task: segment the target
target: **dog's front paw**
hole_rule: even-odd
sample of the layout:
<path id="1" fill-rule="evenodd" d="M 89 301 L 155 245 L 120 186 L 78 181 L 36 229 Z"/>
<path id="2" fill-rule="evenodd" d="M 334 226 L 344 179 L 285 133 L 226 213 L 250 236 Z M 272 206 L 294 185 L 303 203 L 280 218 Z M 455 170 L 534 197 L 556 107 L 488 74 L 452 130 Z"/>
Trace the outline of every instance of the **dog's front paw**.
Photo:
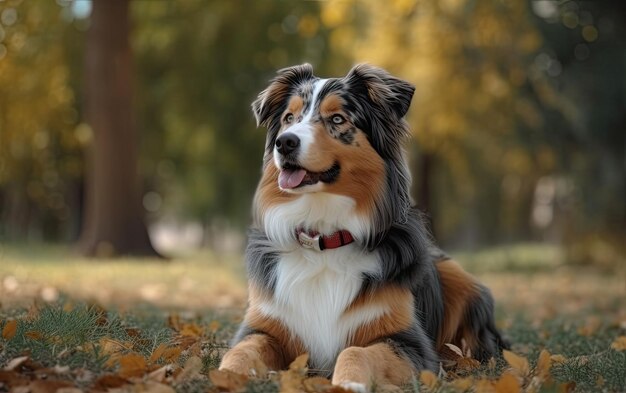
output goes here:
<path id="1" fill-rule="evenodd" d="M 338 384 L 341 387 L 347 390 L 349 390 L 356 393 L 369 393 L 370 391 L 366 384 L 355 382 L 348 381 L 346 382 L 342 382 Z"/>

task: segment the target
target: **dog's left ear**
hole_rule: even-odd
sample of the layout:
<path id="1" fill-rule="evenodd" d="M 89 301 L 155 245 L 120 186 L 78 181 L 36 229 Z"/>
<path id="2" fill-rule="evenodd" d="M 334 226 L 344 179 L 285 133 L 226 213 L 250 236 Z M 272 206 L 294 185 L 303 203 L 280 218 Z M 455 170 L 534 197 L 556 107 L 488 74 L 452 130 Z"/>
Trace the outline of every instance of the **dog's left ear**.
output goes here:
<path id="1" fill-rule="evenodd" d="M 350 85 L 357 88 L 364 88 L 371 102 L 387 112 L 394 114 L 400 119 L 405 116 L 409 108 L 415 89 L 414 85 L 393 76 L 383 69 L 367 64 L 358 64 L 348 74 L 346 78 Z"/>

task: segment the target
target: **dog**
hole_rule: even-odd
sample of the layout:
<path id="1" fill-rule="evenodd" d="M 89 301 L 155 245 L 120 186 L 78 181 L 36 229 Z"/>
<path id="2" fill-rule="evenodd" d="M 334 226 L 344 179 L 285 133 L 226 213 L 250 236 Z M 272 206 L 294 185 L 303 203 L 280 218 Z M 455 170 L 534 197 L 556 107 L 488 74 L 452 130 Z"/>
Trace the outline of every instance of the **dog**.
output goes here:
<path id="1" fill-rule="evenodd" d="M 253 201 L 253 224 L 249 230 L 246 260 L 249 283 L 249 304 L 243 321 L 233 341 L 233 346 L 223 357 L 220 369 L 248 375 L 265 366 L 274 370 L 284 369 L 299 355 L 309 353 L 309 369 L 332 379 L 332 383 L 357 391 L 368 391 L 372 384 L 401 386 L 422 370 L 437 371 L 446 342 L 467 347 L 478 360 L 489 359 L 507 345 L 496 328 L 493 315 L 493 299 L 489 291 L 435 245 L 419 212 L 413 208 L 409 192 L 411 180 L 403 146 L 410 133 L 405 119 L 415 87 L 377 67 L 365 64 L 355 66 L 344 78 L 324 79 L 314 76 L 312 65 L 304 64 L 280 70 L 267 88 L 261 92 L 251 106 L 258 125 L 267 128 L 262 176 Z"/>

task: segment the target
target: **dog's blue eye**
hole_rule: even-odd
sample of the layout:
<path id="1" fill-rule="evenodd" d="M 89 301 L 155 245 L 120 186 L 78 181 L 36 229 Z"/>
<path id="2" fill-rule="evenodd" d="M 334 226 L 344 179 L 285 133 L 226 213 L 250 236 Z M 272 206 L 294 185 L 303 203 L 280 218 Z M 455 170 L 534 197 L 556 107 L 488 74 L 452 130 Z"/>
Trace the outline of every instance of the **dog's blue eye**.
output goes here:
<path id="1" fill-rule="evenodd" d="M 290 113 L 289 112 L 286 116 L 285 114 L 284 121 L 287 125 L 288 124 L 292 123 L 294 119 L 294 115 Z"/>
<path id="2" fill-rule="evenodd" d="M 337 115 L 333 115 L 331 118 L 332 123 L 339 125 L 339 124 L 343 124 L 345 121 L 344 117 L 340 115 L 336 114 Z"/>

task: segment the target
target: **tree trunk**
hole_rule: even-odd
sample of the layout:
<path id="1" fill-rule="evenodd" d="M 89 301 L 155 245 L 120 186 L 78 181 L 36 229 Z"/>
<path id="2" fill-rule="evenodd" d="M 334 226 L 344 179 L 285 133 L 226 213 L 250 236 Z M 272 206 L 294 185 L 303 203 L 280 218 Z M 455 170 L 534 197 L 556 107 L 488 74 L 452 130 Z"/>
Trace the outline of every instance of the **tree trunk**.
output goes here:
<path id="1" fill-rule="evenodd" d="M 143 210 L 138 172 L 138 136 L 133 119 L 133 63 L 129 37 L 130 28 L 129 15 L 129 0 L 95 0 L 92 7 L 91 26 L 87 36 L 85 64 L 86 86 L 86 118 L 93 131 L 92 145 L 87 151 L 86 191 L 82 230 L 78 246 L 82 253 L 89 256 L 138 255 L 147 256 L 158 255 L 152 246 L 143 219 Z"/>

